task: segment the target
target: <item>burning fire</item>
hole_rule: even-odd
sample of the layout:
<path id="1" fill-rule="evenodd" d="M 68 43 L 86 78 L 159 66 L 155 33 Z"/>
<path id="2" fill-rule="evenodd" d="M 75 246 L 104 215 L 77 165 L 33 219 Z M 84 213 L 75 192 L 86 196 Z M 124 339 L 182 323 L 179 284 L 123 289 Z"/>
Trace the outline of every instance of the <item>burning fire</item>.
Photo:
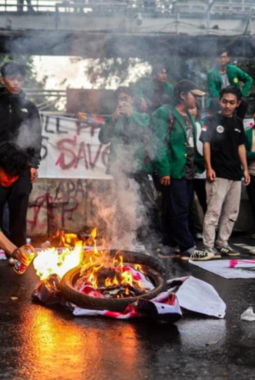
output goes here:
<path id="1" fill-rule="evenodd" d="M 38 254 L 34 261 L 34 266 L 37 274 L 42 281 L 47 281 L 51 275 L 56 274 L 60 279 L 68 271 L 77 266 L 81 266 L 81 277 L 77 282 L 77 290 L 88 293 L 88 287 L 94 291 L 100 292 L 104 296 L 110 297 L 112 293 L 116 298 L 133 296 L 144 293 L 147 289 L 144 283 L 148 282 L 141 265 L 137 264 L 125 264 L 119 250 L 112 259 L 107 251 L 98 249 L 96 244 L 97 232 L 95 227 L 91 232 L 89 240 L 92 242 L 91 250 L 84 250 L 82 241 L 78 241 L 77 235 L 73 234 L 64 234 L 64 232 L 58 231 L 51 240 L 56 242 L 56 238 L 62 243 L 64 248 L 61 253 L 54 247 L 45 249 Z M 71 247 L 74 243 L 75 247 Z"/>
<path id="2" fill-rule="evenodd" d="M 60 255 L 56 248 L 49 248 L 44 250 L 40 252 L 34 260 L 34 266 L 37 274 L 41 280 L 47 280 L 50 276 L 50 275 L 54 274 L 58 275 L 58 277 L 62 278 L 64 274 L 71 269 L 81 264 L 83 257 L 83 251 L 82 242 L 80 241 L 76 243 L 74 250 L 66 247 Z"/>

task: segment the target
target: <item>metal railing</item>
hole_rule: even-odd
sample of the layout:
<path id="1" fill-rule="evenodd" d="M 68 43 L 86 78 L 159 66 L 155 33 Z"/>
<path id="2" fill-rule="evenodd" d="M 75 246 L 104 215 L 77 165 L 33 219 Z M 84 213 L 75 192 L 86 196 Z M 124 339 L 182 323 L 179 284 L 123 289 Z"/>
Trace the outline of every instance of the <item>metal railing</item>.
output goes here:
<path id="1" fill-rule="evenodd" d="M 27 96 L 32 99 L 37 101 L 36 102 L 37 106 L 40 111 L 45 110 L 51 110 L 55 108 L 60 100 L 66 103 L 67 97 L 67 95 L 66 90 L 53 90 L 37 89 L 25 88 L 24 90 Z"/>
<path id="2" fill-rule="evenodd" d="M 18 0 L 0 0 L 0 12 L 8 12 L 15 13 L 24 11 L 24 13 L 41 12 L 53 12 L 78 13 L 82 13 L 95 12 L 107 14 L 137 11 L 151 13 L 160 12 L 172 14 L 176 12 L 188 14 L 205 14 L 209 9 L 211 14 L 227 15 L 233 13 L 239 14 L 249 12 L 251 7 L 255 7 L 255 1 L 239 0 L 231 0 L 224 2 L 216 0 L 212 3 L 201 0 L 202 1 L 162 0 L 121 0 L 117 1 L 99 0 L 86 0 L 82 1 L 64 0 L 60 2 L 52 0 L 31 0 L 31 7 L 25 3 L 22 7 Z"/>

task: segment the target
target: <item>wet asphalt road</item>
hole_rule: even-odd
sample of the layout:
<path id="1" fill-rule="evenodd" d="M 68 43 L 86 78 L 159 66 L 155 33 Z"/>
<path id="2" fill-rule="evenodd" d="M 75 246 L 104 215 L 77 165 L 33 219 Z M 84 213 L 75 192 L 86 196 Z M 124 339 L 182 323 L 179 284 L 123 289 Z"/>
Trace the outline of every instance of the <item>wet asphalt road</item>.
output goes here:
<path id="1" fill-rule="evenodd" d="M 164 261 L 168 268 L 169 278 L 189 274 L 211 283 L 216 289 L 227 305 L 227 314 L 224 320 L 200 317 L 194 314 L 185 317 L 175 325 L 160 325 L 147 321 L 119 321 L 100 318 L 74 318 L 70 312 L 61 308 L 51 309 L 31 303 L 30 296 L 38 280 L 31 266 L 23 277 L 16 275 L 6 261 L 0 261 L 0 343 L 0 379 L 13 379 L 18 380 L 29 379 L 78 379 L 126 380 L 147 379 L 255 379 L 255 322 L 245 322 L 240 320 L 241 313 L 249 306 L 255 305 L 255 280 L 227 280 L 189 264 L 184 264 L 169 259 Z M 250 240 L 240 240 L 251 245 Z"/>

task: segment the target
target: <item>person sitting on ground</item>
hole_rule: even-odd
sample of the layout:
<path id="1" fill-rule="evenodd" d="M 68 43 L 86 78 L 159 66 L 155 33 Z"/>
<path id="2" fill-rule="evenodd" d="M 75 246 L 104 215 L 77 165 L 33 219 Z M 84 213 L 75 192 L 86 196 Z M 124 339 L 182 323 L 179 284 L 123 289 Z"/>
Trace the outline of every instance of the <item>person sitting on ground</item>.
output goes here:
<path id="1" fill-rule="evenodd" d="M 254 223 L 255 223 L 255 124 L 252 127 L 245 130 L 246 140 L 245 144 L 246 148 L 247 158 L 249 166 L 248 168 L 250 176 L 250 184 L 246 187 L 252 211 Z M 255 247 L 253 247 L 249 252 L 250 254 L 255 255 Z M 255 108 L 253 111 L 253 115 L 254 123 L 255 123 Z M 250 236 L 254 239 L 255 239 L 255 233 Z"/>
<path id="2" fill-rule="evenodd" d="M 135 87 L 134 92 L 135 96 L 140 99 L 140 107 L 137 108 L 142 112 L 150 114 L 158 108 L 165 104 L 169 104 L 171 99 L 173 95 L 173 86 L 167 82 L 167 71 L 164 65 L 157 65 L 153 67 L 152 74 L 152 79 L 145 81 L 139 85 Z"/>
<path id="3" fill-rule="evenodd" d="M 180 249 L 180 256 L 182 260 L 209 260 L 213 254 L 196 250 L 194 240 L 190 232 L 188 224 L 188 217 L 190 205 L 193 199 L 193 181 L 195 173 L 194 161 L 195 151 L 194 141 L 195 135 L 195 123 L 188 110 L 196 106 L 196 97 L 205 95 L 197 87 L 194 83 L 188 80 L 182 80 L 174 87 L 174 105 L 168 105 L 160 108 L 153 113 L 151 121 L 152 137 L 152 150 L 154 150 L 154 163 L 162 188 L 164 203 L 167 207 L 168 227 L 168 250 L 161 251 L 161 257 L 171 257 L 175 252 L 175 246 L 178 245 Z"/>
<path id="4" fill-rule="evenodd" d="M 219 255 L 238 256 L 239 252 L 235 249 L 229 246 L 228 241 L 238 216 L 241 196 L 241 180 L 244 179 L 243 186 L 248 186 L 250 182 L 250 177 L 247 164 L 245 144 L 245 136 L 243 122 L 235 115 L 235 111 L 240 104 L 242 96 L 241 90 L 234 86 L 229 86 L 221 90 L 220 95 L 220 101 L 221 113 L 218 113 L 205 119 L 200 138 L 203 143 L 204 156 L 207 174 L 206 188 L 207 202 L 207 210 L 204 219 L 203 233 L 204 253 L 214 253 L 216 259 Z M 218 224 L 218 235 L 215 243 L 216 228 Z"/>
<path id="5" fill-rule="evenodd" d="M 152 247 L 157 244 L 160 239 L 159 232 L 158 210 L 154 200 L 152 187 L 148 177 L 152 170 L 146 150 L 147 144 L 147 135 L 150 118 L 148 114 L 136 112 L 133 107 L 134 101 L 134 96 L 132 90 L 128 87 L 122 86 L 117 89 L 115 93 L 117 106 L 112 116 L 106 120 L 99 133 L 99 140 L 102 144 L 106 144 L 110 143 L 110 151 L 107 168 L 107 173 L 112 175 L 114 180 L 115 200 L 117 205 L 113 223 L 116 227 L 123 241 L 125 236 L 131 236 L 133 231 L 137 236 L 142 244 Z M 147 216 L 146 219 L 141 218 L 141 208 L 143 208 Z M 133 226 L 137 224 L 137 228 Z"/>
<path id="6" fill-rule="evenodd" d="M 237 116 L 244 120 L 248 107 L 248 103 L 247 98 L 250 92 L 253 82 L 252 76 L 250 76 L 235 65 L 230 65 L 229 62 L 230 60 L 227 48 L 220 48 L 218 51 L 216 66 L 209 71 L 207 76 L 208 86 L 209 95 L 210 97 L 207 102 L 207 106 L 213 109 L 213 113 L 214 113 L 220 110 L 219 100 L 220 96 L 220 91 L 230 85 L 239 88 L 241 88 L 242 98 L 239 105 L 236 110 Z M 242 89 L 240 85 L 240 81 L 244 84 Z"/>

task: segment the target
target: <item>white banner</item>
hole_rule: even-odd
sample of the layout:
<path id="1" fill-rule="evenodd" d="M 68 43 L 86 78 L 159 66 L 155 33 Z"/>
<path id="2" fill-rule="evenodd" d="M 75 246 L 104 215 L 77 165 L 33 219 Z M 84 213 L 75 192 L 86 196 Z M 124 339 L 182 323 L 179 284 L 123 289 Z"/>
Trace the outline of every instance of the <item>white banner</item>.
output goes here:
<path id="1" fill-rule="evenodd" d="M 59 116 L 49 116 L 41 113 L 43 136 L 41 155 L 42 158 L 39 170 L 39 178 L 72 178 L 111 179 L 111 176 L 105 174 L 109 151 L 109 145 L 101 145 L 98 139 L 98 134 L 101 126 L 104 122 L 103 117 L 95 115 L 87 115 L 87 120 L 81 122 L 75 119 Z"/>

